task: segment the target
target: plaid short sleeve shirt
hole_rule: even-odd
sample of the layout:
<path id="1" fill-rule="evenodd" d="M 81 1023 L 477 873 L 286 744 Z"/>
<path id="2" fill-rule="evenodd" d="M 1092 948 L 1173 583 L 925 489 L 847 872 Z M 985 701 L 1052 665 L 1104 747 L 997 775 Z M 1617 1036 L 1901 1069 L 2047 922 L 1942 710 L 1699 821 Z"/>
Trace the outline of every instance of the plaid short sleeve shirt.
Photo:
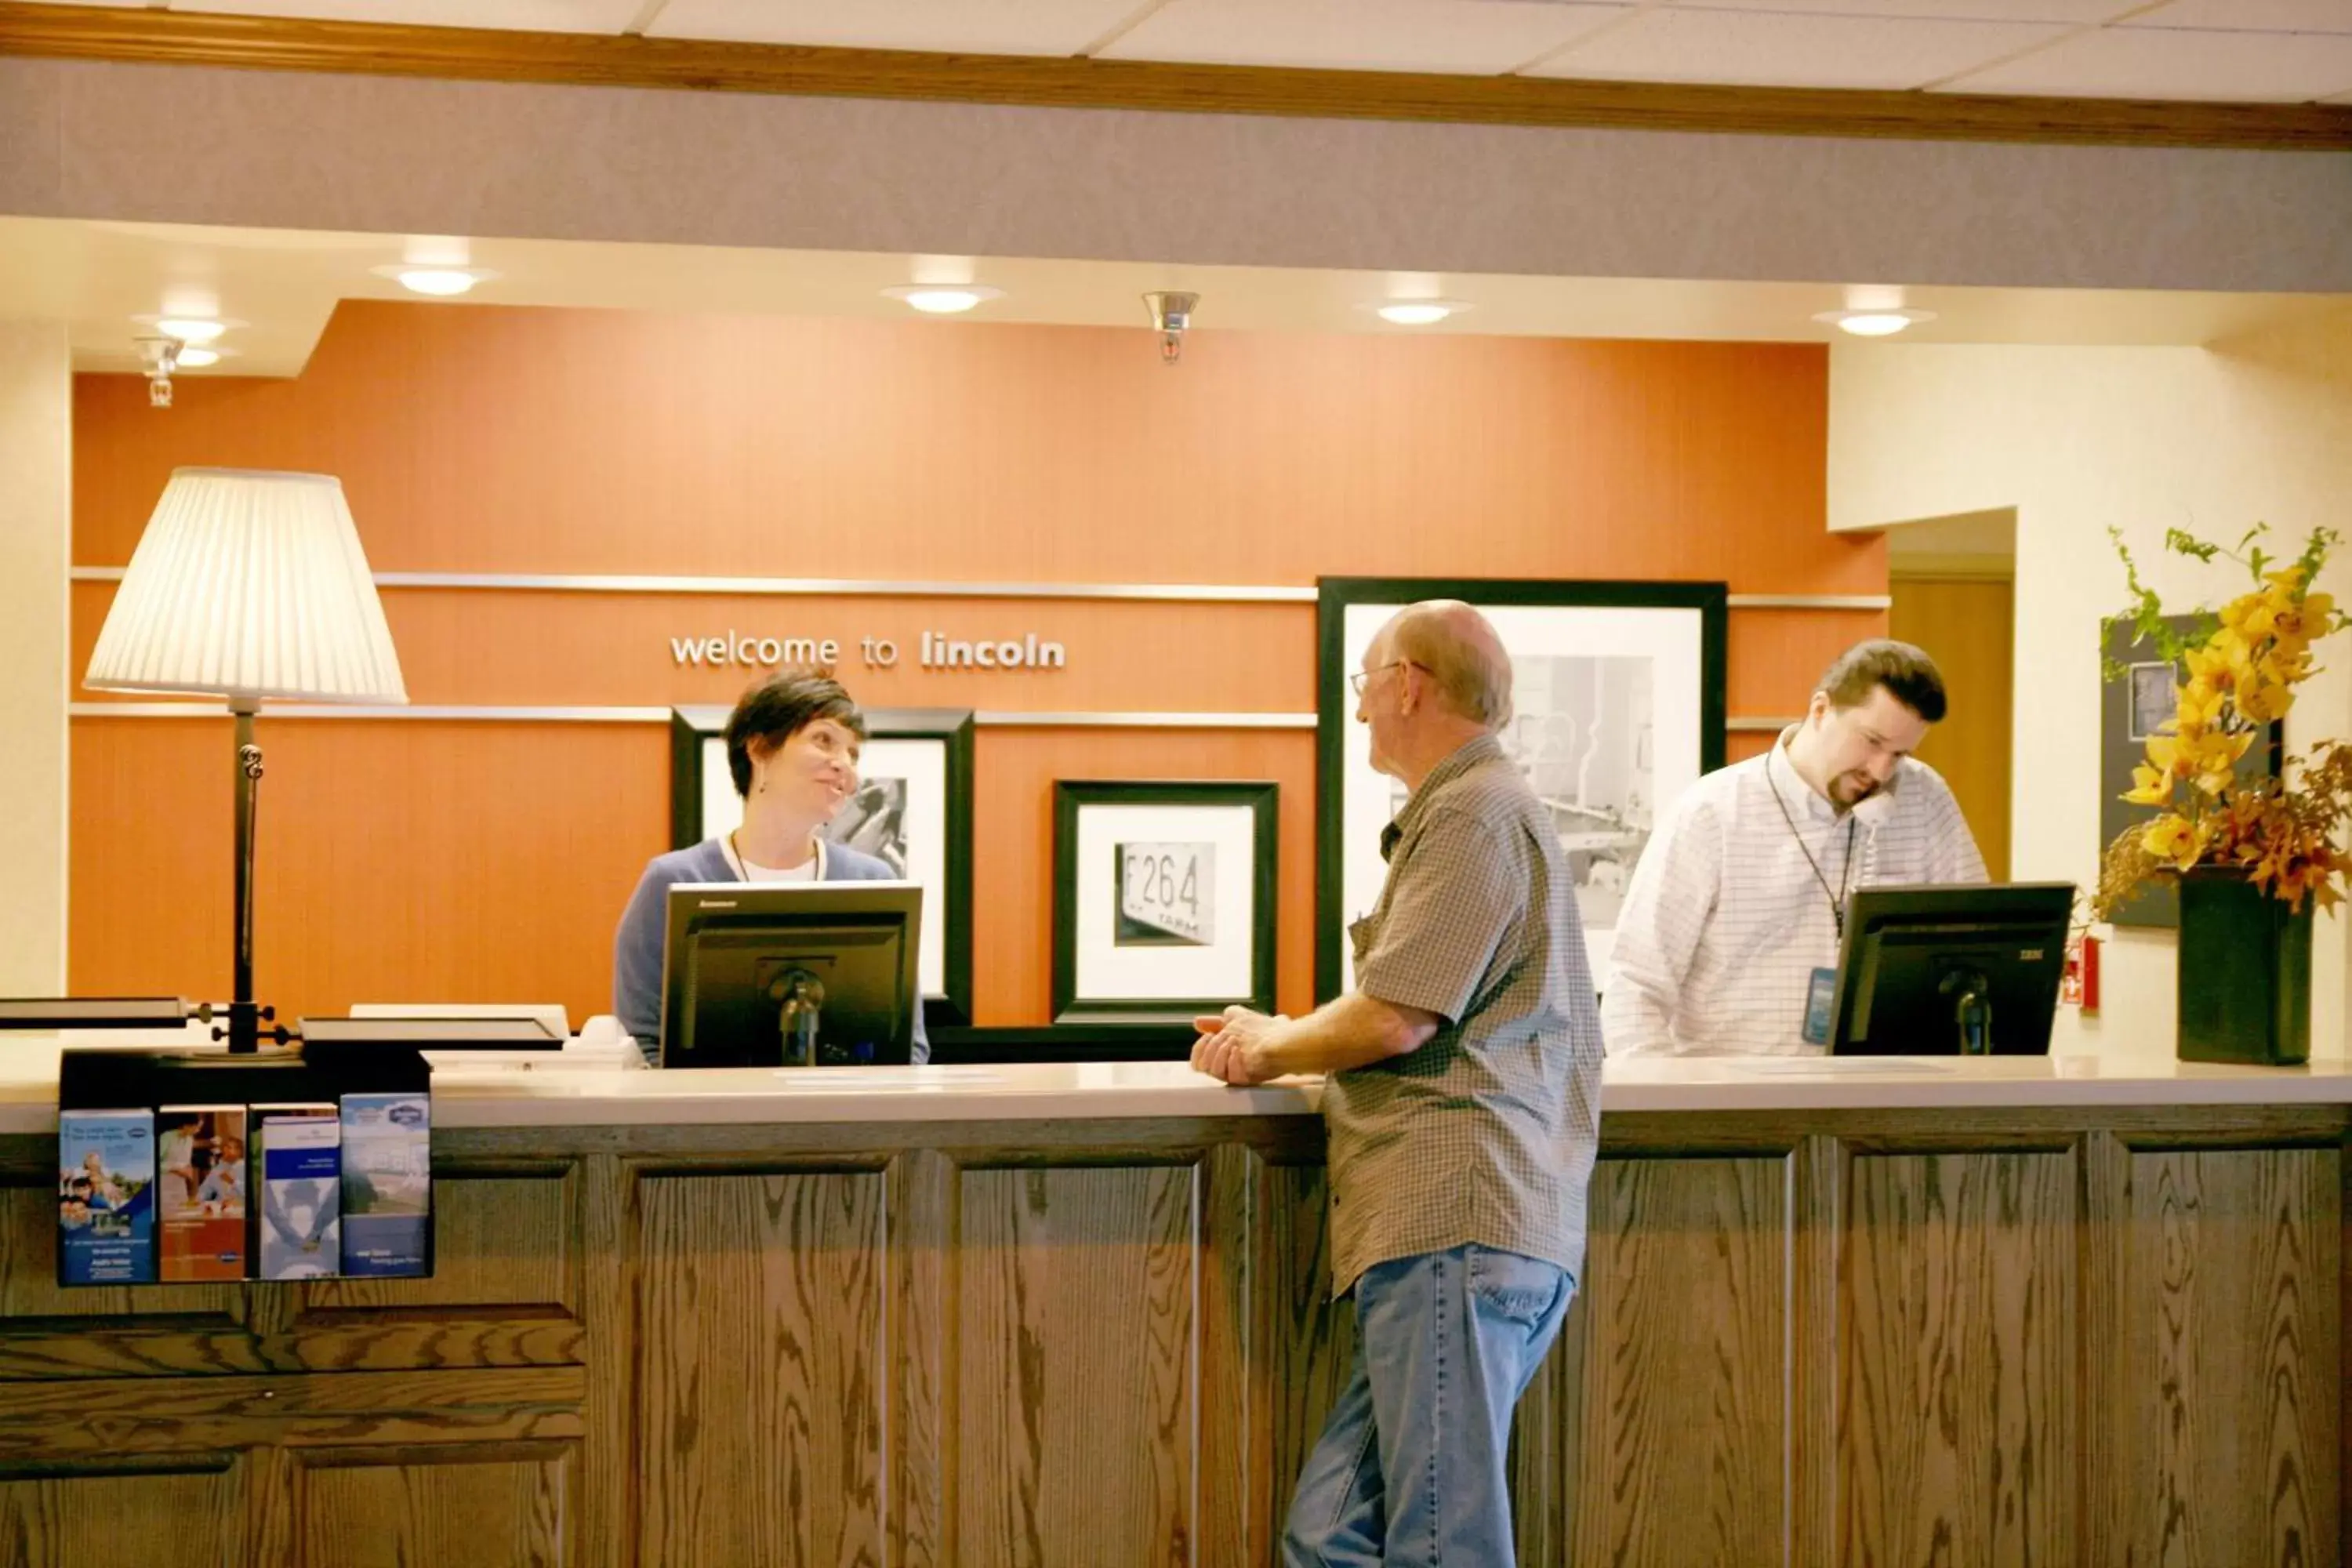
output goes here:
<path id="1" fill-rule="evenodd" d="M 1588 1187 L 1597 1150 L 1601 1037 L 1573 885 L 1550 816 L 1490 736 L 1469 742 L 1429 773 L 1382 837 L 1390 870 L 1373 910 L 1351 927 L 1357 989 L 1371 997 L 1439 1015 L 1439 1030 L 1412 1053 L 1331 1076 L 1325 1086 L 1334 1294 L 1345 1294 L 1370 1266 L 1475 1242 L 1581 1270 Z"/>

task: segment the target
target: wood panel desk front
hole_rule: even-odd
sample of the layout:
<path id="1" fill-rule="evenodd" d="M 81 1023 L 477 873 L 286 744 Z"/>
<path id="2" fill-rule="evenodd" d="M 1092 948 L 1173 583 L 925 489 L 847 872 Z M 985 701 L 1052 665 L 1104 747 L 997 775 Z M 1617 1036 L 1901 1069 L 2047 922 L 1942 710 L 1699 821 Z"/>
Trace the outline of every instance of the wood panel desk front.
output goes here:
<path id="1" fill-rule="evenodd" d="M 1267 1564 L 1291 1485 L 1352 1351 L 1350 1311 L 1327 1302 L 1320 1131 L 1313 1083 L 1231 1092 L 1170 1065 L 1072 1066 L 795 1075 L 474 1072 L 437 1088 L 438 1271 L 432 1280 L 59 1290 L 52 1284 L 53 1106 L 37 1072 L 0 1085 L 0 1539 L 25 1563 L 763 1564 Z M 2318 1563 L 2343 1552 L 2346 1144 L 2352 1076 L 2062 1060 L 1961 1064 L 1612 1063 L 1584 1279 L 1562 1340 L 1520 1409 L 1513 1465 L 1525 1563 Z"/>

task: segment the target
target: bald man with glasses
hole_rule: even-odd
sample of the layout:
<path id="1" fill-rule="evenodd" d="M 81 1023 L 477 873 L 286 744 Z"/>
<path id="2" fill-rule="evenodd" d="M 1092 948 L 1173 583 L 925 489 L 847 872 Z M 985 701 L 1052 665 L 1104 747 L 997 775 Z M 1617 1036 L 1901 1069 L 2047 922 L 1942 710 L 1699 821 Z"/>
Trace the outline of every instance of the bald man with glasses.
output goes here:
<path id="1" fill-rule="evenodd" d="M 1506 1467 L 1511 1411 L 1556 1337 L 1582 1265 L 1586 1194 L 1597 1150 L 1601 1038 L 1570 868 L 1549 815 L 1495 739 L 1510 714 L 1511 664 L 1492 626 L 1471 605 L 1437 600 L 1406 607 L 1380 631 L 1352 680 L 1375 767 L 1406 784 L 1411 797 L 1381 838 L 1388 872 L 1374 909 L 1351 927 L 1356 990 L 1297 1020 L 1235 1008 L 1197 1021 L 1196 1068 L 1236 1085 L 1291 1073 L 1323 1073 L 1334 1297 L 1354 1297 L 1359 1331 L 1354 1368 L 1295 1490 L 1282 1548 L 1286 1564 L 1512 1564 L 1515 1556 Z"/>

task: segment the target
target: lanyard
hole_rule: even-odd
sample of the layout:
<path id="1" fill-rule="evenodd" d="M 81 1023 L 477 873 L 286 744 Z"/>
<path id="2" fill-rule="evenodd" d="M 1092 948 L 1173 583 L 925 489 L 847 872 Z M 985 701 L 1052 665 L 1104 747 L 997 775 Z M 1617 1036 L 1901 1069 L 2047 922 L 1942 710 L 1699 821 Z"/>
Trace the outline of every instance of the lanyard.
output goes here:
<path id="1" fill-rule="evenodd" d="M 1848 836 L 1839 888 L 1832 893 L 1824 873 L 1810 850 L 1768 766 L 1767 782 L 1785 822 L 1829 901 L 1837 935 L 1842 942 L 1843 927 L 1843 911 L 1853 858 L 1854 839 L 1858 823 L 1850 809 L 1847 814 Z"/>
<path id="2" fill-rule="evenodd" d="M 737 880 L 749 883 L 751 879 L 734 840 L 734 834 L 730 832 L 721 839 L 723 854 Z M 813 837 L 813 848 L 815 864 L 813 880 L 823 881 L 826 879 L 825 841 L 820 837 Z"/>

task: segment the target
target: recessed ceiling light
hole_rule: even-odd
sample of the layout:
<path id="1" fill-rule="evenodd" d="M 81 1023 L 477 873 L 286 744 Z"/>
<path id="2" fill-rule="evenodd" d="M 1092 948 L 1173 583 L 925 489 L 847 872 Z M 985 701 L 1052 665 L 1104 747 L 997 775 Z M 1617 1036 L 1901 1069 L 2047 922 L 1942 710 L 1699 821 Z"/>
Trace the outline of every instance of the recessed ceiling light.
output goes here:
<path id="1" fill-rule="evenodd" d="M 1393 324 L 1407 326 L 1418 326 L 1433 324 L 1473 307 L 1465 301 L 1434 299 L 1394 300 L 1370 307 L 1382 319 Z"/>
<path id="2" fill-rule="evenodd" d="M 165 317 L 154 321 L 152 324 L 159 332 L 189 343 L 206 343 L 217 339 L 227 330 L 229 323 L 222 321 L 195 318 Z"/>
<path id="3" fill-rule="evenodd" d="M 1936 320 L 1936 312 L 1909 309 L 1832 310 L 1814 314 L 1813 321 L 1837 326 L 1850 334 L 1867 337 L 1882 337 L 1900 332 L 1914 323 Z"/>
<path id="4" fill-rule="evenodd" d="M 1003 298 L 1003 289 L 974 284 L 927 284 L 895 287 L 881 290 L 886 297 L 899 300 L 919 311 L 934 314 L 950 314 L 966 311 L 985 301 Z"/>
<path id="5" fill-rule="evenodd" d="M 393 279 L 413 292 L 438 298 L 454 297 L 469 291 L 476 284 L 497 278 L 499 274 L 487 268 L 402 263 L 377 267 L 372 269 L 377 275 Z"/>

